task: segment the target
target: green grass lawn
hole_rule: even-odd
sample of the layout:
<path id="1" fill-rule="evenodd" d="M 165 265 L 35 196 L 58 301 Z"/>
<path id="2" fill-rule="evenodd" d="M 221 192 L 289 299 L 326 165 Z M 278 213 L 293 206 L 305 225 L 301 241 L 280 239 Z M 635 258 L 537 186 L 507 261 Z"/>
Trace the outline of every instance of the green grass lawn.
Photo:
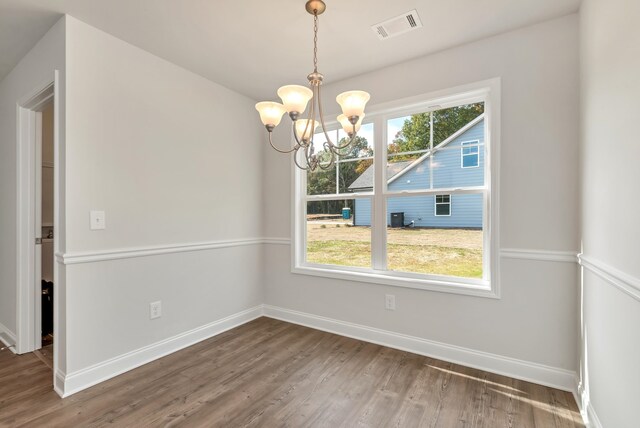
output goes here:
<path id="1" fill-rule="evenodd" d="M 472 278 L 482 278 L 482 231 L 435 229 L 431 230 L 419 229 L 389 229 L 387 252 L 388 258 L 388 269 L 396 271 L 445 275 Z M 337 230 L 333 227 L 325 228 L 308 227 L 307 254 L 307 261 L 312 263 L 367 267 L 371 267 L 370 228 L 343 228 Z"/>

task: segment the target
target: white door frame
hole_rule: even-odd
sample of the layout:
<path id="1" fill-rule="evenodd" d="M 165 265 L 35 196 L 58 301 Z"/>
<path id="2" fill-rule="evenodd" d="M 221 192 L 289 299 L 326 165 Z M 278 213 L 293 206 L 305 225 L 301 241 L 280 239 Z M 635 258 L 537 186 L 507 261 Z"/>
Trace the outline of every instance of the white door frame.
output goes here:
<path id="1" fill-rule="evenodd" d="M 58 74 L 56 70 L 52 80 L 45 82 L 17 103 L 17 254 L 16 352 L 20 354 L 33 351 L 41 346 L 41 314 L 39 310 L 41 302 L 41 279 L 38 274 L 40 268 L 40 245 L 36 245 L 36 238 L 41 237 L 41 230 L 37 226 L 41 224 L 40 212 L 41 208 L 41 201 L 37 199 L 41 186 L 37 181 L 41 174 L 41 165 L 37 165 L 41 157 L 41 110 L 53 100 L 54 104 L 54 157 L 58 158 L 58 135 L 60 127 L 58 121 L 58 97 L 55 93 L 58 86 Z M 57 235 L 59 206 L 58 201 L 58 174 L 54 174 L 54 230 Z M 54 295 L 54 338 L 57 326 L 55 321 L 58 305 L 57 300 Z M 57 267 L 54 262 L 54 283 L 57 279 Z"/>

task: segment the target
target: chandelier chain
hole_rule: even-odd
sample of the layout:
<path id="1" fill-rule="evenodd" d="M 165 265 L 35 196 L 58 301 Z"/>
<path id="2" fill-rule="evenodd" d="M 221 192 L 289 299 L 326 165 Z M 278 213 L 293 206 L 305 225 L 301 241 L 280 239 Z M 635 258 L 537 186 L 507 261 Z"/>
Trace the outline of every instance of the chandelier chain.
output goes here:
<path id="1" fill-rule="evenodd" d="M 318 73 L 317 72 L 317 43 L 318 23 L 318 18 L 317 11 L 314 11 L 314 54 L 313 52 L 314 58 L 313 57 L 314 63 L 314 72 Z"/>

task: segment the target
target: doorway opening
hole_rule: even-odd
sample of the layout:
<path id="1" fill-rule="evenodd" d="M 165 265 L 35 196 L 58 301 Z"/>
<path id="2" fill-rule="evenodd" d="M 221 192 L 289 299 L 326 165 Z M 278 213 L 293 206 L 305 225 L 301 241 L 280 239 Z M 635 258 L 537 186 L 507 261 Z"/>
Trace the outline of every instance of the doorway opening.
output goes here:
<path id="1" fill-rule="evenodd" d="M 54 221 L 54 179 L 55 175 L 54 150 L 54 103 L 51 99 L 37 114 L 36 127 L 36 176 L 35 180 L 36 188 L 36 239 L 35 243 L 36 259 L 36 295 L 41 297 L 35 299 L 36 329 L 41 328 L 35 334 L 35 353 L 49 367 L 53 369 L 54 318 L 53 313 L 54 283 L 54 242 L 55 238 Z M 40 282 L 40 290 L 37 286 L 38 281 Z"/>
<path id="2" fill-rule="evenodd" d="M 59 143 L 59 128 L 57 87 L 58 75 L 55 71 L 52 81 L 42 85 L 18 103 L 18 120 L 17 163 L 18 168 L 17 245 L 17 298 L 16 353 L 21 354 L 33 352 L 55 373 L 58 366 L 58 308 L 56 296 L 60 291 L 55 289 L 60 275 L 59 263 L 54 259 L 60 247 L 57 237 L 60 223 L 60 205 L 59 201 L 60 177 L 58 165 Z"/>

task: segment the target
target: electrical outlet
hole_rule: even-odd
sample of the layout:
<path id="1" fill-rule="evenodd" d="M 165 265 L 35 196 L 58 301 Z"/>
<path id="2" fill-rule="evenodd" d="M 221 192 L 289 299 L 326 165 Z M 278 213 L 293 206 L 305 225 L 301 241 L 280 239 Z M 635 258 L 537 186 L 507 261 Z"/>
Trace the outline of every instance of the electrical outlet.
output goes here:
<path id="1" fill-rule="evenodd" d="M 153 302 L 149 303 L 150 319 L 155 319 L 161 317 L 162 313 L 162 302 L 160 301 L 155 301 L 157 302 Z"/>
<path id="2" fill-rule="evenodd" d="M 396 306 L 395 295 L 392 295 L 388 294 L 386 295 L 385 296 L 385 309 L 390 310 L 395 310 L 396 308 Z"/>

